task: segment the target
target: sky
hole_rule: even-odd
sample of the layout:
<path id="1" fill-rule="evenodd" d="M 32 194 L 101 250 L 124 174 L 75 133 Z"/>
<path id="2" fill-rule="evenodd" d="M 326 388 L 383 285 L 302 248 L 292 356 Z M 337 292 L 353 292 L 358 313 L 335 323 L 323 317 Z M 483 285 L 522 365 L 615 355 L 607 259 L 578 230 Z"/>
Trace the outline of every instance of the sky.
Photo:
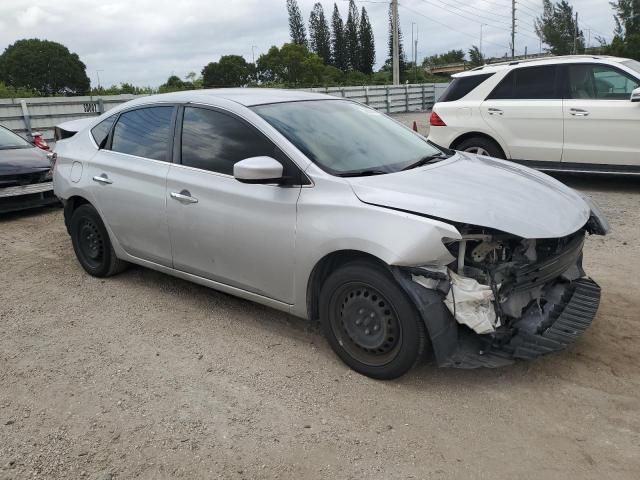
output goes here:
<path id="1" fill-rule="evenodd" d="M 228 54 L 241 54 L 249 61 L 268 51 L 271 45 L 279 46 L 289 40 L 286 0 L 32 0 L 0 0 L 0 52 L 20 38 L 38 38 L 60 42 L 79 55 L 94 86 L 99 82 L 104 86 L 125 82 L 140 86 L 157 87 L 173 74 L 183 77 L 192 71 L 200 74 L 204 65 Z M 472 44 L 479 45 L 481 29 L 483 34 L 482 51 L 487 56 L 504 56 L 510 42 L 511 0 L 399 0 L 399 13 L 406 54 L 411 57 L 412 28 L 418 39 L 418 62 L 426 56 L 452 49 L 469 49 Z M 611 8 L 606 0 L 573 0 L 573 6 L 579 13 L 579 25 L 593 46 L 597 44 L 595 37 L 599 35 L 611 40 L 614 25 Z M 523 54 L 526 46 L 529 53 L 539 52 L 540 45 L 533 28 L 534 17 L 542 12 L 542 0 L 517 0 L 517 19 L 516 54 Z M 359 9 L 365 6 L 373 26 L 376 49 L 376 66 L 381 66 L 387 58 L 388 21 L 388 1 L 380 0 L 356 1 Z M 305 22 L 316 0 L 298 0 Z M 337 0 L 338 7 L 345 22 L 349 5 L 347 0 Z M 335 2 L 321 1 L 329 20 Z"/>

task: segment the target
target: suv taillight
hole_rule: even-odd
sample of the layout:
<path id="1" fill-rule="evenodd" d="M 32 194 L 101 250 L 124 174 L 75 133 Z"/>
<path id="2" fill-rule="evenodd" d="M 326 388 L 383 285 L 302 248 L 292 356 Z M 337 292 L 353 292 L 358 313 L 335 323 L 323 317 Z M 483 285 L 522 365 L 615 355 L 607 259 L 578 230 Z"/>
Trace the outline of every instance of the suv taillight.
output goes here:
<path id="1" fill-rule="evenodd" d="M 446 126 L 446 124 L 436 112 L 435 111 L 431 113 L 430 120 L 430 126 Z"/>

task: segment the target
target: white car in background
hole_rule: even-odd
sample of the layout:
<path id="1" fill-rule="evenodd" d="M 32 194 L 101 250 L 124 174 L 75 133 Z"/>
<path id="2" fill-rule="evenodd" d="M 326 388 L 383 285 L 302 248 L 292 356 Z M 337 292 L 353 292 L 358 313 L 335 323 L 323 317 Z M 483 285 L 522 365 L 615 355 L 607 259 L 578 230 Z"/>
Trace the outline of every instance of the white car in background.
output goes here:
<path id="1" fill-rule="evenodd" d="M 585 56 L 581 55 L 519 61 L 488 65 L 455 75 L 453 81 L 434 107 L 431 117 L 429 140 L 443 147 L 521 162 L 546 171 L 560 170 L 578 172 L 619 173 L 640 173 L 640 61 L 604 56 Z"/>

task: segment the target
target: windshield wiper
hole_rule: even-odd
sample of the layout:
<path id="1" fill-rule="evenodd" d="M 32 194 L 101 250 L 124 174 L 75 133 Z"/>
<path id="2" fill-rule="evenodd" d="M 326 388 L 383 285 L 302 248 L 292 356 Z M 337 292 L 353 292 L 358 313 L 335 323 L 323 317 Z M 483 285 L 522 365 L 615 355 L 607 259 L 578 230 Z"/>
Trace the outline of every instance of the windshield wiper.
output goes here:
<path id="1" fill-rule="evenodd" d="M 402 169 L 402 171 L 409 170 L 415 168 L 434 162 L 443 160 L 449 157 L 441 153 L 438 153 L 433 155 L 429 155 L 421 158 L 417 161 L 408 165 Z"/>
<path id="2" fill-rule="evenodd" d="M 343 177 L 352 177 L 369 176 L 387 174 L 392 172 L 378 169 L 363 169 L 365 170 L 351 171 L 338 174 L 338 176 Z"/>

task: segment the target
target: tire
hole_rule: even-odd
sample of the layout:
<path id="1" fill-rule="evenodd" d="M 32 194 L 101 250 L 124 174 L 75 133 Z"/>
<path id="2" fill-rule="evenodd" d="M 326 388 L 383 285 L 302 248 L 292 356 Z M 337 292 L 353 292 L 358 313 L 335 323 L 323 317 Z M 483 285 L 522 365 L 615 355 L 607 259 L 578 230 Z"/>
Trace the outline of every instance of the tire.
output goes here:
<path id="1" fill-rule="evenodd" d="M 107 231 L 98 213 L 94 207 L 88 204 L 84 204 L 77 208 L 72 215 L 69 227 L 74 251 L 79 262 L 86 272 L 95 277 L 107 277 L 121 272 L 127 267 L 127 263 L 117 258 L 114 251 Z"/>
<path id="2" fill-rule="evenodd" d="M 333 272 L 324 283 L 320 292 L 320 320 L 325 335 L 331 347 L 344 363 L 357 372 L 375 379 L 393 379 L 407 373 L 425 354 L 426 336 L 424 323 L 410 299 L 387 270 L 370 262 L 359 262 L 348 263 Z"/>
<path id="3" fill-rule="evenodd" d="M 473 137 L 465 140 L 458 144 L 454 149 L 457 150 L 497 158 L 504 159 L 505 156 L 498 144 L 492 140 L 482 137 Z"/>

